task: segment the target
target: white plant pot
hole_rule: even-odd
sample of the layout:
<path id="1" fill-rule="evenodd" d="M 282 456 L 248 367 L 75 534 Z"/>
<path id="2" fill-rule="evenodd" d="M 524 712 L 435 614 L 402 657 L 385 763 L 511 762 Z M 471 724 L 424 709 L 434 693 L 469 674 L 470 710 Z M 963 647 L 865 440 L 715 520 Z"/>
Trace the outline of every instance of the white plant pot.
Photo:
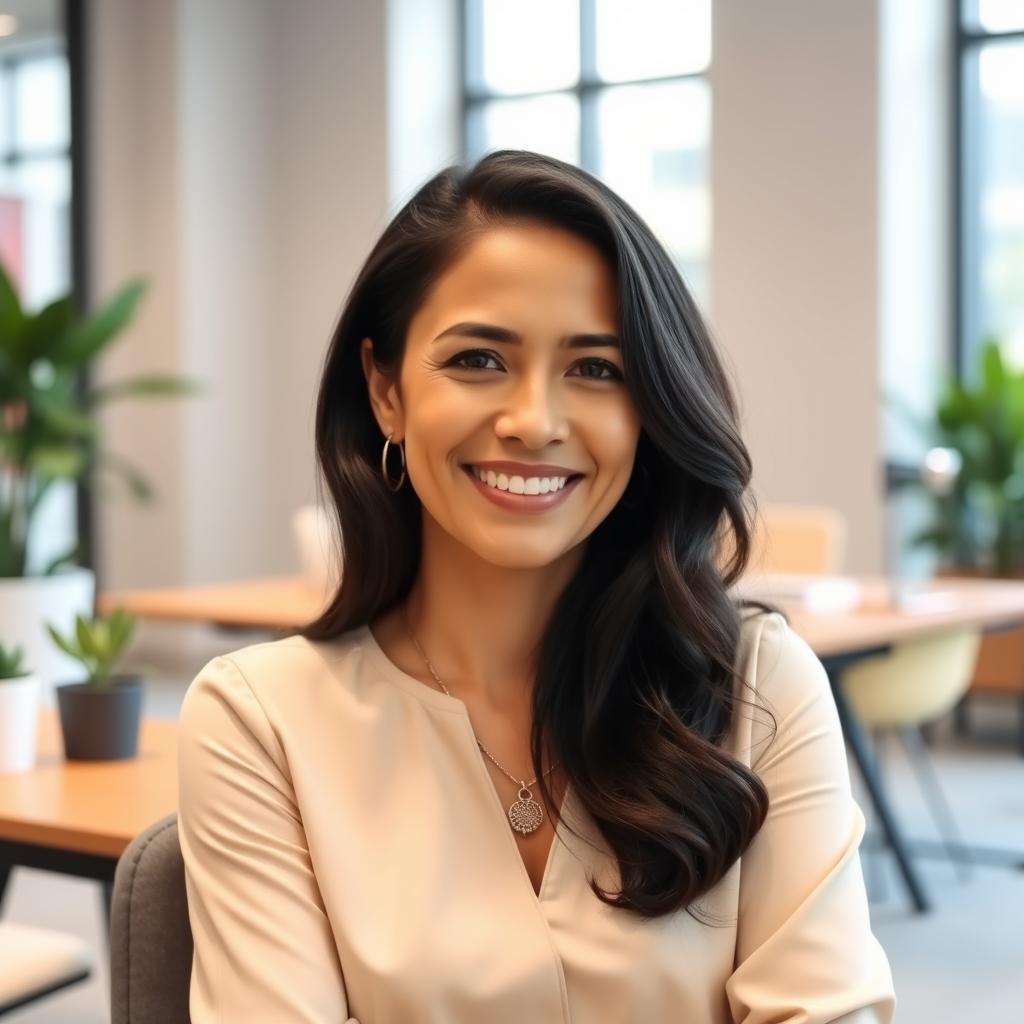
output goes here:
<path id="1" fill-rule="evenodd" d="M 85 666 L 62 651 L 54 642 L 43 624 L 49 622 L 64 635 L 73 633 L 76 615 L 92 618 L 95 605 L 95 576 L 92 570 L 81 567 L 47 576 L 0 577 L 0 641 L 6 648 L 23 647 L 23 665 L 39 679 L 41 704 L 55 705 L 54 685 L 85 680 L 88 674 Z"/>
<path id="2" fill-rule="evenodd" d="M 40 686 L 38 677 L 31 673 L 23 677 L 0 680 L 0 774 L 26 772 L 32 770 L 36 765 L 38 720 Z"/>

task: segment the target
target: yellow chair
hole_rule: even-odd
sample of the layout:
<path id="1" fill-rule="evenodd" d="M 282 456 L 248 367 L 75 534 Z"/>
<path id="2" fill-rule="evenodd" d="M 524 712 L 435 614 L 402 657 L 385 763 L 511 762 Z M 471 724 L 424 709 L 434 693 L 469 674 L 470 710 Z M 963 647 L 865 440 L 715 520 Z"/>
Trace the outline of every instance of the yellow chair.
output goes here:
<path id="1" fill-rule="evenodd" d="M 880 768 L 882 739 L 888 733 L 894 733 L 902 740 L 919 785 L 941 834 L 943 845 L 961 880 L 969 879 L 971 858 L 944 795 L 921 730 L 952 711 L 959 703 L 971 685 L 981 641 L 981 632 L 976 629 L 958 629 L 902 642 L 887 654 L 862 660 L 850 666 L 843 672 L 840 682 L 852 713 L 874 734 L 875 762 Z"/>
<path id="2" fill-rule="evenodd" d="M 748 571 L 769 573 L 840 574 L 845 559 L 847 538 L 847 524 L 841 513 L 832 507 L 789 504 L 767 504 L 761 507 L 755 527 Z"/>

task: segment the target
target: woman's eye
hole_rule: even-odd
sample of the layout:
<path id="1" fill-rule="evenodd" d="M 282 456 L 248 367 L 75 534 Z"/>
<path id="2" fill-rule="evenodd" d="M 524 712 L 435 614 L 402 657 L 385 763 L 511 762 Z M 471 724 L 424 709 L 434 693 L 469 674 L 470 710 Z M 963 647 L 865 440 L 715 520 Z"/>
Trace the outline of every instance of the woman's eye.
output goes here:
<path id="1" fill-rule="evenodd" d="M 591 365 L 609 372 L 603 375 L 582 374 L 588 379 L 595 380 L 605 380 L 622 379 L 621 371 L 612 362 L 599 358 L 588 358 L 579 361 L 576 365 L 581 366 Z M 489 367 L 476 365 L 468 365 L 465 361 L 473 359 L 498 360 L 494 354 L 485 350 L 470 350 L 457 355 L 450 360 L 450 364 L 466 369 L 475 370 L 489 369 Z"/>
<path id="2" fill-rule="evenodd" d="M 493 359 L 497 358 L 493 354 L 483 350 L 471 350 L 459 354 L 450 361 L 452 365 L 468 369 L 483 369 L 486 367 L 474 366 L 467 366 L 463 360 L 476 358 Z"/>

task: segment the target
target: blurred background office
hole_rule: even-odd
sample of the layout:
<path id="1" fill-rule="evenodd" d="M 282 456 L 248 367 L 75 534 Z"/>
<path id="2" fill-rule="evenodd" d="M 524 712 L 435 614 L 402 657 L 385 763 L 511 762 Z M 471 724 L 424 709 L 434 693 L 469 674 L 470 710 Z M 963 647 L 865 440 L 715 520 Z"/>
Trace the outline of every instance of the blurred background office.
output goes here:
<path id="1" fill-rule="evenodd" d="M 945 561 L 942 546 L 909 542 L 932 522 L 934 500 L 911 480 L 934 442 L 912 420 L 931 421 L 948 378 L 976 381 L 984 340 L 996 335 L 1008 367 L 1024 367 L 1024 0 L 192 0 L 0 0 L 0 258 L 33 310 L 70 290 L 91 307 L 137 276 L 149 282 L 132 324 L 92 371 L 91 384 L 159 371 L 202 379 L 209 387 L 199 398 L 123 402 L 103 414 L 105 445 L 150 480 L 156 498 L 140 505 L 115 478 L 102 491 L 81 481 L 52 489 L 33 526 L 38 565 L 81 538 L 99 590 L 113 591 L 271 577 L 299 571 L 293 515 L 315 499 L 312 433 L 316 379 L 328 336 L 358 267 L 394 211 L 438 168 L 501 147 L 531 148 L 576 163 L 602 178 L 640 211 L 667 246 L 709 321 L 736 383 L 761 502 L 836 509 L 847 528 L 839 572 L 928 578 Z M 942 858 L 919 865 L 941 904 L 926 917 L 909 912 L 884 850 L 863 853 L 875 928 L 892 961 L 901 1022 L 959 1021 L 968 998 L 978 1016 L 1024 1012 L 1024 871 L 980 864 L 966 883 Z M 1016 696 L 978 685 L 970 700 L 970 727 L 948 715 L 933 725 L 931 755 L 962 832 L 977 842 L 1024 851 L 1024 772 Z M 250 633 L 143 620 L 134 654 L 153 667 L 146 710 L 173 718 L 187 683 L 206 658 L 249 641 Z M 101 912 L 88 882 L 21 868 L 12 878 L 2 916 L 64 929 L 102 944 Z M 10 1016 L 24 1022 L 109 1019 L 103 959 L 91 981 Z M 936 825 L 902 746 L 888 749 L 886 780 L 910 832 L 935 835 Z"/>

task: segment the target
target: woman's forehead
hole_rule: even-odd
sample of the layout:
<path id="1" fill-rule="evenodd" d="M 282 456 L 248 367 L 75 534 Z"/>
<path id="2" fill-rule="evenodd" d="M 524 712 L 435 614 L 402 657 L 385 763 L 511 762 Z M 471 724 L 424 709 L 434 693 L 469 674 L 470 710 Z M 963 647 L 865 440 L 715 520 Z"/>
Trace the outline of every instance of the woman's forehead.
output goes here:
<path id="1" fill-rule="evenodd" d="M 566 231 L 540 226 L 492 228 L 471 242 L 452 265 L 440 276 L 417 318 L 424 322 L 453 315 L 456 308 L 463 310 L 458 319 L 479 319 L 482 314 L 520 316 L 531 310 L 542 316 L 559 312 L 596 321 L 582 329 L 614 330 L 617 305 L 614 277 L 603 256 L 591 243 Z"/>

